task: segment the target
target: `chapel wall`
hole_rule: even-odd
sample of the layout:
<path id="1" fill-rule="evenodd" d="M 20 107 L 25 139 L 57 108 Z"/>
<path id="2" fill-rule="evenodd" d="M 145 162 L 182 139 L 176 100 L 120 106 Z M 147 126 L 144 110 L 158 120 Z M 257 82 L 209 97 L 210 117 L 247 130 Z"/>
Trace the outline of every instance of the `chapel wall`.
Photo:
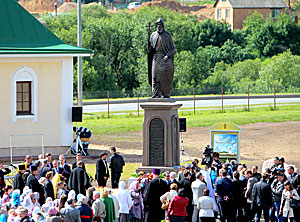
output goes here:
<path id="1" fill-rule="evenodd" d="M 1 79 L 0 84 L 0 123 L 1 127 L 0 132 L 0 148 L 10 146 L 10 135 L 31 134 L 44 134 L 44 146 L 61 146 L 61 102 L 62 86 L 61 82 L 62 76 L 62 62 L 58 61 L 40 61 L 36 58 L 31 61 L 22 62 L 17 59 L 15 61 L 2 59 L 0 57 L 0 75 Z M 19 119 L 15 122 L 13 122 L 12 113 L 12 77 L 15 71 L 22 66 L 26 66 L 35 71 L 38 81 L 38 117 L 37 121 L 30 119 Z M 40 145 L 41 137 L 28 136 L 30 137 L 13 137 L 13 143 L 17 146 L 25 146 Z M 4 154 L 0 152 L 0 156 Z"/>

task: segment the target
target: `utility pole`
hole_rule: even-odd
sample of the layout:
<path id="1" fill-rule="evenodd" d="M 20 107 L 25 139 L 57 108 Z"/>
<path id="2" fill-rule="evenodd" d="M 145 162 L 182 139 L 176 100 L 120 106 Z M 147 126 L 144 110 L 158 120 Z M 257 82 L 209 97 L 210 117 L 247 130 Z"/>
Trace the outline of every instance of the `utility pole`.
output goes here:
<path id="1" fill-rule="evenodd" d="M 79 107 L 82 107 L 83 94 L 82 77 L 82 57 L 78 56 L 78 70 L 77 75 L 78 73 L 77 80 L 77 103 Z M 82 33 L 81 16 L 81 0 L 77 0 L 78 8 L 78 18 L 77 22 L 78 28 L 77 38 L 78 40 L 78 47 L 82 47 Z"/>

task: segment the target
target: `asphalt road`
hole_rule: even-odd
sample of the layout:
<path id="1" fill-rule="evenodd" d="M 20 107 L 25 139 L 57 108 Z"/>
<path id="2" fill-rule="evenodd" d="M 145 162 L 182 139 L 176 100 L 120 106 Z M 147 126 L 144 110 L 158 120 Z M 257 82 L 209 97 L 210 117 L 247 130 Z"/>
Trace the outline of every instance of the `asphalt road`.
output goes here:
<path id="1" fill-rule="evenodd" d="M 123 103 L 121 102 L 117 104 L 110 104 L 109 109 L 111 111 L 137 111 L 138 107 L 137 103 Z M 86 113 L 103 112 L 107 112 L 108 108 L 108 104 L 96 104 L 94 105 L 84 105 L 83 108 L 83 112 Z M 221 108 L 221 100 L 219 99 L 213 99 L 209 100 L 196 100 L 195 104 L 197 108 L 198 107 L 205 107 L 220 106 Z M 245 99 L 224 99 L 224 105 L 247 106 L 249 100 Z M 255 99 L 250 99 L 250 105 L 254 105 L 270 103 L 274 103 L 274 99 L 272 98 L 253 98 Z M 276 103 L 287 103 L 300 102 L 300 98 L 276 98 Z M 194 104 L 194 100 L 189 100 L 185 101 L 179 101 L 175 102 L 184 105 L 181 107 L 188 108 L 193 108 Z"/>

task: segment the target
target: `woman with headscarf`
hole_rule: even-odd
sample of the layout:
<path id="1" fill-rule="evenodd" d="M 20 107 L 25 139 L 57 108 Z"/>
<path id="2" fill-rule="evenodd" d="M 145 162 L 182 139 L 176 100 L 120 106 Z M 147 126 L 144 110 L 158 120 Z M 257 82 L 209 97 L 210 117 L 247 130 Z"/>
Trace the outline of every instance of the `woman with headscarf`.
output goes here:
<path id="1" fill-rule="evenodd" d="M 101 196 L 100 200 L 103 201 L 103 202 L 105 206 L 106 215 L 104 219 L 104 222 L 114 222 L 115 218 L 115 212 L 114 203 L 112 198 L 108 197 L 108 189 L 106 188 L 102 188 L 101 191 Z"/>
<path id="2" fill-rule="evenodd" d="M 129 191 L 132 199 L 131 214 L 132 212 L 133 222 L 140 222 L 142 221 L 143 205 L 143 200 L 141 190 L 141 183 L 138 182 L 140 181 L 135 181 L 131 183 L 129 187 Z"/>
<path id="3" fill-rule="evenodd" d="M 125 181 L 120 181 L 118 190 L 116 192 L 115 196 L 117 199 L 119 203 L 119 215 L 120 222 L 129 222 L 129 210 L 131 206 L 132 202 L 132 200 L 130 194 L 128 190 L 126 190 L 126 185 Z"/>
<path id="4" fill-rule="evenodd" d="M 46 200 L 46 203 L 42 205 L 42 211 L 44 214 L 46 218 L 47 214 L 47 213 L 50 208 L 54 206 L 52 198 L 48 197 Z"/>
<path id="5" fill-rule="evenodd" d="M 68 199 L 73 199 L 75 203 L 76 199 L 76 194 L 74 190 L 71 190 L 68 194 Z"/>
<path id="6" fill-rule="evenodd" d="M 33 210 L 32 215 L 32 219 L 36 222 L 45 222 L 45 221 L 40 208 L 39 207 L 35 207 Z"/>
<path id="7" fill-rule="evenodd" d="M 58 208 L 53 207 L 49 209 L 47 214 L 48 214 L 47 218 L 46 219 L 47 222 L 62 222 L 64 221 L 62 217 L 58 215 L 59 213 L 57 209 Z"/>
<path id="8" fill-rule="evenodd" d="M 28 186 L 25 186 L 21 194 L 21 191 L 20 193 L 20 197 L 21 203 L 23 201 L 25 197 L 29 194 L 29 191 L 32 192 L 31 188 L 30 190 Z"/>
<path id="9" fill-rule="evenodd" d="M 34 198 L 34 194 L 32 193 L 30 194 L 29 194 L 26 196 L 21 204 L 24 207 L 28 210 L 28 214 L 31 215 L 33 210 L 35 206 L 34 203 L 36 202 Z"/>
<path id="10" fill-rule="evenodd" d="M 20 204 L 21 203 L 20 198 L 20 190 L 14 190 L 12 194 L 12 198 L 11 200 L 12 204 L 14 207 L 18 207 Z"/>
<path id="11" fill-rule="evenodd" d="M 34 192 L 33 195 L 34 199 L 35 203 L 34 201 L 34 206 L 37 207 L 41 208 L 41 206 L 38 201 L 39 199 L 39 195 L 41 195 L 37 192 Z"/>

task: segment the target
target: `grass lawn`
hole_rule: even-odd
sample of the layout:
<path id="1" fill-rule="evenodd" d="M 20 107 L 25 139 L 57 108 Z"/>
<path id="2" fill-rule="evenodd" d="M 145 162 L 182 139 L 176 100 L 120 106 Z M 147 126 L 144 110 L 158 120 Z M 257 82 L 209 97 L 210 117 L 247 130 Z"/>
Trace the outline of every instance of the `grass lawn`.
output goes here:
<path id="1" fill-rule="evenodd" d="M 201 127 L 210 126 L 220 122 L 231 122 L 238 125 L 242 125 L 250 123 L 267 122 L 300 121 L 300 117 L 299 113 L 300 109 L 300 105 L 289 105 L 287 106 L 278 106 L 275 112 L 273 106 L 250 108 L 250 113 L 246 108 L 238 109 L 237 108 L 227 109 L 223 112 L 220 110 L 198 110 L 194 116 L 193 111 L 179 110 L 179 116 L 187 118 L 187 127 Z M 139 118 L 136 113 L 131 113 L 123 115 L 113 115 L 109 118 L 104 114 L 94 113 L 96 114 L 85 114 L 83 118 L 83 122 L 78 124 L 80 126 L 84 126 L 90 129 L 93 134 L 103 135 L 104 134 L 110 134 L 142 130 L 143 116 L 142 114 Z"/>

